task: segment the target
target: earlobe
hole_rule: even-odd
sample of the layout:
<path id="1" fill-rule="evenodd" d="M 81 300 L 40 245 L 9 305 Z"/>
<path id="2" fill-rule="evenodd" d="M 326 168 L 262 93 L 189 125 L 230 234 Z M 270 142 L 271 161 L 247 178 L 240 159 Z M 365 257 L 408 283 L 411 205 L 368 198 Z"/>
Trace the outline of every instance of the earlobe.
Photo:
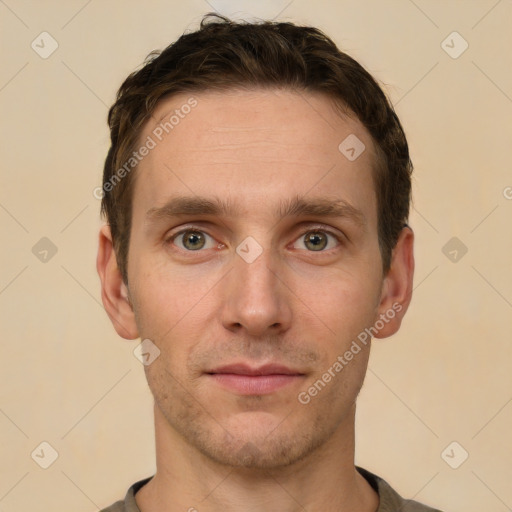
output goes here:
<path id="1" fill-rule="evenodd" d="M 100 229 L 98 251 L 96 265 L 101 282 L 101 294 L 104 307 L 118 334 L 122 337 L 129 340 L 135 339 L 139 337 L 128 289 L 123 280 L 117 264 L 117 260 L 113 246 L 111 233 L 109 225 L 105 225 Z"/>
<path id="2" fill-rule="evenodd" d="M 412 296 L 412 289 L 414 270 L 414 256 L 413 252 L 414 238 L 414 234 L 412 230 L 409 226 L 405 226 L 400 233 L 399 237 L 392 254 L 390 269 L 384 279 L 379 307 L 375 325 L 382 328 L 376 329 L 375 338 L 385 338 L 397 332 L 400 327 L 403 318 L 409 306 Z"/>

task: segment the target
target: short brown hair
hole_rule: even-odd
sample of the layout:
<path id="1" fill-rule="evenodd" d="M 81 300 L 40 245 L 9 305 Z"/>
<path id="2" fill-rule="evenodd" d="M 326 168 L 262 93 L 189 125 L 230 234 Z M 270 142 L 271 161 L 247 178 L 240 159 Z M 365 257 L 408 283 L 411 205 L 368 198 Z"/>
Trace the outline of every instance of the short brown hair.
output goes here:
<path id="1" fill-rule="evenodd" d="M 161 52 L 155 51 L 150 53 L 141 69 L 129 75 L 119 89 L 115 102 L 109 112 L 108 119 L 111 135 L 111 144 L 104 166 L 101 212 L 105 216 L 110 227 L 119 268 L 124 281 L 128 283 L 127 268 L 131 221 L 134 172 L 120 178 L 119 170 L 130 158 L 136 147 L 144 125 L 154 111 L 159 101 L 177 93 L 250 87 L 274 87 L 309 92 L 323 93 L 340 106 L 353 112 L 370 133 L 377 149 L 377 161 L 373 171 L 377 201 L 379 242 L 384 272 L 389 269 L 392 250 L 408 218 L 410 201 L 412 164 L 405 135 L 398 118 L 382 89 L 368 72 L 355 60 L 338 49 L 332 40 L 316 28 L 269 21 L 254 23 L 232 21 L 225 17 L 210 13 L 202 19 L 199 30 L 184 35 Z"/>

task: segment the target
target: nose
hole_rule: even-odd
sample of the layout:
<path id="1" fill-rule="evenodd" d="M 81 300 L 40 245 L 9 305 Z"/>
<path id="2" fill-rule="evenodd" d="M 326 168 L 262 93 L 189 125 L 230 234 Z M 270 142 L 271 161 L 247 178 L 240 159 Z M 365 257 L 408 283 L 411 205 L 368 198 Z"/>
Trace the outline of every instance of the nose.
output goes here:
<path id="1" fill-rule="evenodd" d="M 232 332 L 238 332 L 245 331 L 245 334 L 256 337 L 268 334 L 280 334 L 286 331 L 291 326 L 292 311 L 290 305 L 290 290 L 286 287 L 283 277 L 280 273 L 277 264 L 273 262 L 268 250 L 264 250 L 262 254 L 252 263 L 248 263 L 238 255 L 234 256 L 234 267 L 226 277 L 227 281 L 223 287 L 223 305 L 221 315 L 221 320 L 224 327 Z"/>

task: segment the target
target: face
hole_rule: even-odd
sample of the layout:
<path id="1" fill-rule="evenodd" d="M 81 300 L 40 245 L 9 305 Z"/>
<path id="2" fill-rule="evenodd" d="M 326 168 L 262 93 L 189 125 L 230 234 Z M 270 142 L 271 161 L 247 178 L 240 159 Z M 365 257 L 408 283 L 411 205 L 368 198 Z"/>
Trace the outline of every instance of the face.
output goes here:
<path id="1" fill-rule="evenodd" d="M 389 306 L 377 233 L 377 212 L 372 170 L 375 159 L 372 138 L 357 119 L 341 116 L 325 96 L 274 90 L 258 90 L 178 95 L 163 101 L 145 128 L 140 141 L 154 140 L 156 144 L 138 165 L 134 189 L 132 226 L 128 265 L 128 290 L 138 337 L 151 340 L 161 354 L 144 369 L 158 411 L 167 426 L 204 455 L 222 464 L 264 468 L 280 467 L 305 458 L 342 428 L 351 414 L 366 371 L 369 346 L 359 343 L 359 351 L 336 372 L 336 363 Z M 347 136 L 357 137 L 366 148 L 355 160 L 347 158 L 338 147 Z M 179 120 L 164 137 L 157 128 L 179 109 Z M 318 381 L 330 368 L 331 379 L 318 386 Z M 183 108 L 194 97 L 194 108 Z"/>

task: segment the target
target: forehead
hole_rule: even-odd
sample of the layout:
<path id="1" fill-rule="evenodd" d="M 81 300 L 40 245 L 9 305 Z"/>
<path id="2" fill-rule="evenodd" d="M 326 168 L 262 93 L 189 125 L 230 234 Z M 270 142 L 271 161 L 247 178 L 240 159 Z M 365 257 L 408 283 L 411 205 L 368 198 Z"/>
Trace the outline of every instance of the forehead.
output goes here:
<path id="1" fill-rule="evenodd" d="M 370 135 L 357 118 L 340 113 L 331 100 L 322 94 L 272 89 L 254 89 L 217 92 L 181 93 L 161 101 L 145 126 L 139 140 L 140 145 L 146 144 L 152 148 L 137 166 L 134 194 L 134 216 L 164 203 L 173 195 L 226 196 L 230 201 L 255 210 L 267 208 L 270 201 L 281 202 L 285 199 L 304 195 L 344 199 L 350 204 L 359 203 L 367 217 L 376 217 L 372 167 L 375 160 L 374 146 Z"/>

